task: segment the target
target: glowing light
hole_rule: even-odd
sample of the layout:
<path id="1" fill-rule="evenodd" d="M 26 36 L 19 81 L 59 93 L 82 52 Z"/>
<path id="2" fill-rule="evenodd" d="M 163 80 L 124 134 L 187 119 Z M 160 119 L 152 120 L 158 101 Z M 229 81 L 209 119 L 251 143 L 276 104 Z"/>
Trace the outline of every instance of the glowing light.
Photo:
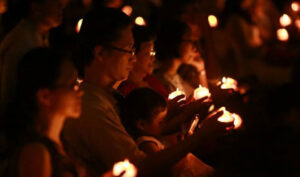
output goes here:
<path id="1" fill-rule="evenodd" d="M 208 21 L 211 28 L 216 28 L 218 25 L 218 21 L 217 17 L 213 15 L 209 15 L 208 17 Z"/>
<path id="2" fill-rule="evenodd" d="M 283 28 L 279 29 L 277 31 L 277 36 L 278 40 L 285 42 L 289 40 L 289 34 L 287 30 Z"/>
<path id="3" fill-rule="evenodd" d="M 198 88 L 194 90 L 194 99 L 197 100 L 198 100 L 207 96 L 208 97 L 212 96 L 211 95 L 211 94 L 207 88 L 206 87 L 202 87 L 200 84 Z"/>
<path id="4" fill-rule="evenodd" d="M 176 91 L 175 91 L 170 94 L 169 93 L 168 99 L 171 100 L 178 96 L 183 95 L 185 96 L 185 94 L 182 90 L 181 92 L 177 87 Z M 185 97 L 182 99 L 178 101 L 181 101 L 186 99 L 186 97 Z"/>
<path id="5" fill-rule="evenodd" d="M 238 83 L 235 79 L 228 77 L 224 77 L 223 76 L 222 81 L 219 82 L 218 85 L 221 86 L 221 89 L 232 89 L 236 91 L 238 90 Z"/>
<path id="6" fill-rule="evenodd" d="M 241 117 L 237 114 L 235 113 L 231 113 L 228 111 L 227 111 L 225 107 L 221 107 L 218 111 L 223 111 L 223 115 L 222 116 L 218 118 L 218 121 L 222 122 L 227 123 L 233 122 L 234 126 L 234 129 L 239 129 L 241 126 L 243 121 Z"/>
<path id="7" fill-rule="evenodd" d="M 127 16 L 131 16 L 133 9 L 131 6 L 127 5 L 122 8 L 122 12 L 126 14 Z"/>
<path id="8" fill-rule="evenodd" d="M 135 24 L 141 26 L 146 26 L 146 22 L 143 17 L 140 17 L 140 16 L 135 19 Z"/>
<path id="9" fill-rule="evenodd" d="M 78 22 L 76 26 L 76 27 L 75 31 L 76 29 L 76 33 L 79 33 L 82 25 L 83 19 L 81 18 Z"/>
<path id="10" fill-rule="evenodd" d="M 280 18 L 279 21 L 281 25 L 285 27 L 290 25 L 292 23 L 291 19 L 287 14 L 283 14 Z"/>
<path id="11" fill-rule="evenodd" d="M 112 172 L 113 172 L 113 176 L 119 176 L 123 173 L 122 177 L 135 177 L 137 175 L 137 171 L 136 167 L 132 164 L 130 163 L 128 159 L 123 160 L 125 161 L 118 162 L 115 164 L 114 164 Z"/>
<path id="12" fill-rule="evenodd" d="M 300 19 L 296 19 L 295 22 L 294 22 L 296 27 L 300 30 Z"/>
<path id="13" fill-rule="evenodd" d="M 300 6 L 299 2 L 293 2 L 291 5 L 292 10 L 296 12 L 298 12 L 300 10 Z"/>

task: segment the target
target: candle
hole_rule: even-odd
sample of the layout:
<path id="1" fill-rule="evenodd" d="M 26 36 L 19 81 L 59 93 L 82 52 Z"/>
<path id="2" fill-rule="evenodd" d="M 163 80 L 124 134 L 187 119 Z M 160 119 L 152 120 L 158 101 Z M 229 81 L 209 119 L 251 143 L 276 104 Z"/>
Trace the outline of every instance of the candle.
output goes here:
<path id="1" fill-rule="evenodd" d="M 78 22 L 76 26 L 76 30 L 75 28 L 76 33 L 79 33 L 82 25 L 83 19 L 81 18 Z"/>
<path id="2" fill-rule="evenodd" d="M 119 176 L 123 173 L 122 177 L 135 177 L 137 175 L 137 171 L 136 167 L 132 164 L 130 163 L 128 159 L 123 160 L 125 161 L 117 162 L 118 163 L 114 164 L 113 169 L 113 176 Z"/>
<path id="3" fill-rule="evenodd" d="M 236 91 L 237 89 L 238 91 L 238 83 L 235 79 L 228 77 L 224 77 L 223 76 L 222 81 L 221 81 L 217 84 L 221 86 L 221 89 L 232 89 Z"/>
<path id="4" fill-rule="evenodd" d="M 234 126 L 234 129 L 239 129 L 241 127 L 242 123 L 243 122 L 241 118 L 238 114 L 229 112 L 230 111 L 227 111 L 225 107 L 221 107 L 218 111 L 223 111 L 223 115 L 222 116 L 218 118 L 218 121 L 227 123 L 232 122 L 233 122 Z"/>
<path id="5" fill-rule="evenodd" d="M 176 91 L 175 91 L 170 94 L 169 93 L 168 99 L 171 100 L 178 96 L 183 95 L 185 96 L 185 93 L 181 91 L 177 88 Z M 186 99 L 186 97 L 182 98 L 184 99 L 179 100 L 179 102 Z"/>
<path id="6" fill-rule="evenodd" d="M 143 17 L 140 17 L 140 16 L 135 19 L 135 24 L 141 26 L 146 26 L 146 22 Z"/>
<path id="7" fill-rule="evenodd" d="M 196 116 L 196 117 L 193 121 L 188 132 L 188 136 L 189 134 L 190 136 L 193 135 L 194 131 L 198 124 L 199 120 L 198 116 Z"/>
<path id="8" fill-rule="evenodd" d="M 122 8 L 122 12 L 126 14 L 127 16 L 131 16 L 133 10 L 131 6 L 127 5 Z"/>
<path id="9" fill-rule="evenodd" d="M 278 40 L 285 42 L 288 41 L 289 37 L 289 34 L 287 30 L 283 28 L 279 29 L 277 31 L 277 36 Z"/>
<path id="10" fill-rule="evenodd" d="M 213 15 L 209 15 L 208 17 L 208 21 L 211 28 L 216 28 L 218 25 L 218 21 L 217 17 Z"/>
<path id="11" fill-rule="evenodd" d="M 197 100 L 201 99 L 207 96 L 208 97 L 212 96 L 211 95 L 211 94 L 207 88 L 206 87 L 202 87 L 200 84 L 198 88 L 194 90 L 194 99 Z"/>
<path id="12" fill-rule="evenodd" d="M 298 12 L 300 10 L 300 6 L 299 2 L 292 2 L 291 7 L 293 11 Z"/>
<path id="13" fill-rule="evenodd" d="M 292 22 L 291 23 L 291 19 L 287 14 L 283 14 L 280 18 L 279 20 L 280 24 L 284 27 L 289 26 Z"/>
<path id="14" fill-rule="evenodd" d="M 298 29 L 299 31 L 300 29 L 300 19 L 296 19 L 294 23 L 295 23 L 295 25 Z"/>

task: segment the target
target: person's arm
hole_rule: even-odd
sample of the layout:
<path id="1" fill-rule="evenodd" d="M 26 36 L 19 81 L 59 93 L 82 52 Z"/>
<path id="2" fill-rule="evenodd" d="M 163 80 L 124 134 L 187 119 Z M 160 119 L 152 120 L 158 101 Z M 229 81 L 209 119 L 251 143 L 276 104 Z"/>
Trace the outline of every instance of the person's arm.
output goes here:
<path id="1" fill-rule="evenodd" d="M 194 135 L 186 138 L 185 140 L 180 142 L 176 145 L 170 148 L 155 153 L 151 155 L 148 155 L 146 159 L 137 165 L 139 170 L 139 174 L 142 176 L 152 176 L 157 173 L 163 168 L 168 168 L 177 162 L 182 158 L 189 152 L 199 147 L 208 140 L 214 139 L 226 132 L 226 127 L 232 126 L 232 123 L 222 123 L 217 120 L 222 114 L 222 111 L 209 118 L 203 121 L 203 126 L 197 131 L 196 131 Z"/>
<path id="2" fill-rule="evenodd" d="M 36 143 L 26 145 L 22 150 L 20 154 L 18 166 L 19 170 L 19 173 L 20 177 L 51 177 L 52 170 L 51 163 L 51 159 L 50 154 L 46 147 L 44 145 Z"/>
<path id="3" fill-rule="evenodd" d="M 141 143 L 139 146 L 139 148 L 147 154 L 152 154 L 156 152 L 160 151 L 160 150 L 156 143 L 149 141 L 148 141 Z"/>

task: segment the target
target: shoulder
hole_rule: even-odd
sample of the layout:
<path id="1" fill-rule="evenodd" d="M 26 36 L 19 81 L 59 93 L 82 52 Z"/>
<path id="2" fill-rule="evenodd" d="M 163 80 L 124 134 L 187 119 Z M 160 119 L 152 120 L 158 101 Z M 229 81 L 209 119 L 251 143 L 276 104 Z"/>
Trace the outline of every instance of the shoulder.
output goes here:
<path id="1" fill-rule="evenodd" d="M 39 177 L 37 176 L 46 177 L 50 177 L 51 171 L 51 156 L 49 151 L 47 147 L 44 145 L 40 143 L 31 143 L 26 145 L 21 149 L 19 159 L 19 168 L 20 176 L 29 177 Z"/>

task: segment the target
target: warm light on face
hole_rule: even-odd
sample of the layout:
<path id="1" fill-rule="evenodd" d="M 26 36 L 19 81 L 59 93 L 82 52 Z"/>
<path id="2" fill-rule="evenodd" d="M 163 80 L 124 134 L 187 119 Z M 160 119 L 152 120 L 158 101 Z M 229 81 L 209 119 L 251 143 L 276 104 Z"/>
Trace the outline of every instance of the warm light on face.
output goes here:
<path id="1" fill-rule="evenodd" d="M 221 89 L 232 89 L 236 91 L 238 90 L 238 83 L 235 79 L 228 77 L 224 77 L 223 76 L 222 81 L 221 81 L 217 84 L 221 86 Z"/>
<path id="2" fill-rule="evenodd" d="M 139 18 L 138 16 L 135 20 L 135 24 L 141 26 L 146 26 L 146 22 L 145 22 L 144 18 L 139 16 Z"/>
<path id="3" fill-rule="evenodd" d="M 76 26 L 76 30 L 75 28 L 77 35 L 79 33 L 82 25 L 83 19 L 81 18 L 78 22 Z"/>
<path id="4" fill-rule="evenodd" d="M 208 21 L 211 28 L 214 28 L 218 26 L 218 21 L 217 17 L 213 15 L 209 15 L 208 17 Z"/>
<path id="5" fill-rule="evenodd" d="M 288 26 L 292 23 L 291 19 L 287 14 L 283 14 L 280 18 L 279 20 L 280 24 L 284 27 Z"/>
<path id="6" fill-rule="evenodd" d="M 170 94 L 169 93 L 168 99 L 171 100 L 177 97 L 177 96 L 184 95 L 185 97 L 185 93 L 182 91 L 180 91 L 177 87 L 176 91 L 175 91 Z M 179 102 L 186 99 L 186 97 L 182 98 L 184 99 L 179 100 Z"/>
<path id="7" fill-rule="evenodd" d="M 127 5 L 122 8 L 122 12 L 126 14 L 127 16 L 131 16 L 133 10 L 131 6 Z"/>
<path id="8" fill-rule="evenodd" d="M 125 173 L 121 176 L 124 177 L 135 177 L 137 174 L 137 170 L 135 166 L 128 161 L 128 159 L 123 160 L 125 161 L 118 162 L 115 164 L 114 164 L 112 172 L 113 172 L 113 176 L 120 176 L 123 172 Z"/>
<path id="9" fill-rule="evenodd" d="M 207 96 L 208 97 L 212 96 L 211 95 L 211 94 L 207 88 L 206 87 L 202 87 L 200 84 L 198 88 L 194 90 L 194 99 L 197 100 L 198 100 Z"/>
<path id="10" fill-rule="evenodd" d="M 299 2 L 293 2 L 291 5 L 292 10 L 296 12 L 298 12 L 300 10 L 300 6 Z"/>
<path id="11" fill-rule="evenodd" d="M 283 28 L 279 29 L 277 31 L 277 36 L 278 40 L 285 42 L 288 41 L 289 37 L 289 34 L 287 30 Z"/>

